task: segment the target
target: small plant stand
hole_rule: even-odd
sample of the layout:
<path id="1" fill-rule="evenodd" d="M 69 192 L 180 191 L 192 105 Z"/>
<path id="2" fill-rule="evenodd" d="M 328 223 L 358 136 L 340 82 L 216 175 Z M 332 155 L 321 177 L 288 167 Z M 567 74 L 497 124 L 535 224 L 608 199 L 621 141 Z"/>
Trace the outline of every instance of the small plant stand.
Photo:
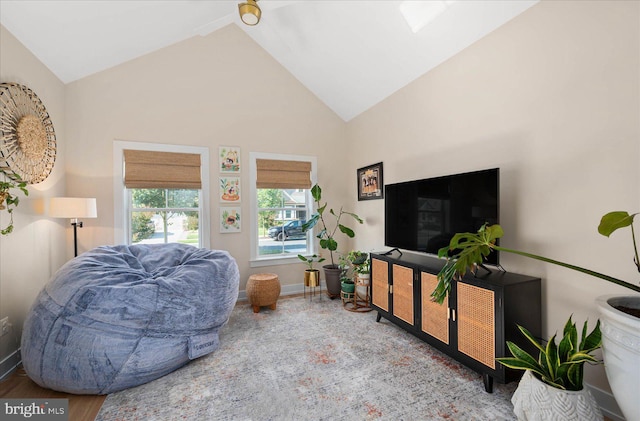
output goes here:
<path id="1" fill-rule="evenodd" d="M 311 284 L 307 285 L 307 283 L 304 283 L 303 298 L 306 298 L 307 293 L 306 292 L 306 291 L 308 287 L 310 291 L 309 294 L 310 302 L 314 296 L 315 297 L 317 287 L 319 290 L 319 299 L 321 302 L 322 298 L 322 289 L 320 280 L 318 280 L 317 284 Z"/>
<path id="2" fill-rule="evenodd" d="M 353 293 L 349 293 L 341 292 L 343 304 L 344 308 L 349 311 L 356 312 L 368 312 L 372 310 L 369 304 L 370 302 L 370 292 L 369 283 L 362 282 L 359 278 L 355 277 L 354 280 L 355 285 L 355 289 Z M 364 296 L 358 292 L 359 287 L 364 287 L 365 292 Z"/>
<path id="3" fill-rule="evenodd" d="M 341 291 L 341 297 L 343 305 L 345 306 L 349 303 L 353 301 L 355 296 L 355 292 L 349 292 Z"/>

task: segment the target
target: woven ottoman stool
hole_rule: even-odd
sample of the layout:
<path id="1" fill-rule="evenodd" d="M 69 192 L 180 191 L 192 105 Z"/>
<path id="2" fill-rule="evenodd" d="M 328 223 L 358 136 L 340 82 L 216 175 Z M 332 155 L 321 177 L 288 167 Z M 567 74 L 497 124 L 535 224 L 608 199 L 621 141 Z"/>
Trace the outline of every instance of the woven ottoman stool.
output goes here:
<path id="1" fill-rule="evenodd" d="M 279 297 L 281 289 L 280 283 L 277 275 L 272 273 L 262 273 L 260 274 L 255 274 L 250 276 L 246 287 L 246 294 L 254 313 L 258 313 L 261 306 L 268 306 L 271 310 L 275 310 L 278 297 Z"/>

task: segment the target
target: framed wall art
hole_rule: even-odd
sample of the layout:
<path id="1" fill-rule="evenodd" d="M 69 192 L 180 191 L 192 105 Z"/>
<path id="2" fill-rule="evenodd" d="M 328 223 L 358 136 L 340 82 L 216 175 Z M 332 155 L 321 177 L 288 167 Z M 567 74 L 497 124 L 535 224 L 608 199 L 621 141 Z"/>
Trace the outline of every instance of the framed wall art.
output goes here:
<path id="1" fill-rule="evenodd" d="M 240 183 L 240 177 L 219 177 L 220 195 L 220 202 L 225 203 L 240 203 L 241 198 Z"/>
<path id="2" fill-rule="evenodd" d="M 220 172 L 225 173 L 239 173 L 241 168 L 240 151 L 240 147 L 223 146 L 219 146 L 219 166 Z"/>
<path id="3" fill-rule="evenodd" d="M 365 167 L 357 169 L 358 199 L 359 201 L 366 200 L 383 199 L 383 163 L 382 162 Z"/>
<path id="4" fill-rule="evenodd" d="M 241 232 L 241 211 L 240 207 L 220 207 L 220 233 L 236 233 Z"/>

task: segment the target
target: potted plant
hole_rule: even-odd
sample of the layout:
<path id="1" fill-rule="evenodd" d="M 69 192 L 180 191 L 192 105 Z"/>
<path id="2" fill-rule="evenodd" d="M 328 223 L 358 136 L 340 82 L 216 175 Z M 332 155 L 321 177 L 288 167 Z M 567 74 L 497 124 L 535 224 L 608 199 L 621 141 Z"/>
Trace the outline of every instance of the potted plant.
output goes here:
<path id="1" fill-rule="evenodd" d="M 313 228 L 319 223 L 320 231 L 316 236 L 319 240 L 320 248 L 329 250 L 331 263 L 332 264 L 323 266 L 327 288 L 327 294 L 332 298 L 337 297 L 340 293 L 341 288 L 340 281 L 342 270 L 335 261 L 333 252 L 338 249 L 338 244 L 336 238 L 338 231 L 346 235 L 352 239 L 355 235 L 354 230 L 340 223 L 344 214 L 353 218 L 362 225 L 363 220 L 355 214 L 350 212 L 344 211 L 341 206 L 337 213 L 331 207 L 328 212 L 333 220 L 330 225 L 327 221 L 331 218 L 324 213 L 327 208 L 327 203 L 321 204 L 322 194 L 321 187 L 317 184 L 312 187 L 311 192 L 313 199 L 317 206 L 317 212 L 313 214 L 307 222 L 303 224 L 302 229 L 305 232 Z"/>
<path id="2" fill-rule="evenodd" d="M 355 274 L 369 274 L 369 254 L 361 251 L 353 250 L 347 254 L 347 258 L 353 267 Z"/>
<path id="3" fill-rule="evenodd" d="M 325 259 L 321 257 L 317 260 L 314 260 L 319 257 L 315 254 L 309 257 L 306 257 L 298 253 L 298 258 L 307 264 L 308 268 L 305 269 L 304 280 L 304 286 L 314 288 L 319 286 L 320 281 L 319 270 L 314 268 L 313 265 L 315 262 L 320 263 L 324 261 Z"/>
<path id="4" fill-rule="evenodd" d="M 341 279 L 341 289 L 344 293 L 353 294 L 355 290 L 355 285 L 353 280 L 347 276 L 343 276 L 339 279 Z"/>
<path id="5" fill-rule="evenodd" d="M 577 419 L 584 421 L 602 420 L 602 415 L 595 400 L 587 388 L 583 387 L 584 363 L 600 363 L 592 353 L 601 347 L 601 333 L 599 320 L 591 333 L 587 334 L 587 321 L 583 327 L 580 339 L 576 326 L 570 316 L 564 327 L 562 339 L 556 344 L 556 333 L 543 345 L 525 327 L 517 326 L 522 334 L 538 351 L 537 359 L 512 342 L 506 341 L 512 357 L 497 358 L 497 361 L 509 368 L 526 371 L 512 398 L 515 415 L 521 420 L 554 420 Z"/>
<path id="6" fill-rule="evenodd" d="M 353 250 L 348 253 L 347 257 L 352 266 L 356 279 L 356 291 L 359 297 L 366 298 L 367 296 L 367 291 L 370 281 L 370 263 L 369 254 L 365 252 Z"/>
<path id="7" fill-rule="evenodd" d="M 640 388 L 640 378 L 637 374 L 640 368 L 640 331 L 640 295 L 636 294 L 629 296 L 602 296 L 596 300 L 602 319 L 602 339 L 606 373 L 614 396 L 623 413 L 627 419 L 640 420 L 640 407 L 637 403 L 637 392 Z M 491 250 L 496 250 L 516 254 L 581 272 L 624 287 L 636 292 L 640 292 L 640 286 L 591 270 L 545 257 L 496 245 L 496 240 L 503 236 L 503 229 L 498 225 L 480 227 L 477 233 L 459 233 L 452 238 L 449 245 L 439 250 L 438 255 L 448 259 L 438 276 L 438 283 L 431 296 L 434 301 L 442 303 L 450 290 L 452 280 L 459 276 L 463 276 L 468 270 L 482 263 Z M 636 214 L 616 210 L 603 216 L 598 227 L 599 233 L 608 237 L 619 228 L 630 227 L 632 235 L 632 242 L 635 254 L 634 263 L 640 272 L 640 263 L 633 224 Z M 448 256 L 453 250 L 455 255 Z"/>
<path id="8" fill-rule="evenodd" d="M 350 272 L 351 266 L 347 255 L 341 254 L 338 260 L 338 267 L 340 270 L 340 279 L 341 291 L 344 293 L 353 294 L 355 290 L 355 285 L 354 281 L 353 276 Z"/>
<path id="9" fill-rule="evenodd" d="M 6 210 L 10 217 L 9 224 L 4 228 L 0 229 L 0 234 L 7 235 L 13 231 L 13 210 L 19 205 L 19 197 L 10 191 L 13 189 L 18 189 L 28 196 L 27 183 L 21 180 L 20 176 L 16 174 L 13 175 L 13 179 L 7 177 L 6 173 L 3 172 L 4 180 L 0 182 L 0 210 Z"/>

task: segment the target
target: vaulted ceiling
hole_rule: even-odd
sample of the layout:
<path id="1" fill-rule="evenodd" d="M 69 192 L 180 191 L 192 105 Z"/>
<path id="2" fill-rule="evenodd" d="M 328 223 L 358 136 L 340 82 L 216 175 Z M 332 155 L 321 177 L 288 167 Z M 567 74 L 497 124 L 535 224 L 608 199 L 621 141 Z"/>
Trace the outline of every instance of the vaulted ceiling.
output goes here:
<path id="1" fill-rule="evenodd" d="M 237 1 L 217 0 L 131 0 L 127 1 L 85 0 L 0 0 L 0 22 L 55 74 L 66 84 L 191 37 L 207 35 L 226 25 L 235 23 L 346 122 L 353 118 L 513 18 L 535 4 L 537 0 L 506 1 L 462 0 L 385 1 L 377 0 L 293 0 L 289 1 L 259 0 L 263 16 L 257 26 L 245 26 L 239 19 Z M 408 23 L 416 19 L 419 27 L 413 30 Z M 409 22 L 402 14 L 408 13 Z"/>

